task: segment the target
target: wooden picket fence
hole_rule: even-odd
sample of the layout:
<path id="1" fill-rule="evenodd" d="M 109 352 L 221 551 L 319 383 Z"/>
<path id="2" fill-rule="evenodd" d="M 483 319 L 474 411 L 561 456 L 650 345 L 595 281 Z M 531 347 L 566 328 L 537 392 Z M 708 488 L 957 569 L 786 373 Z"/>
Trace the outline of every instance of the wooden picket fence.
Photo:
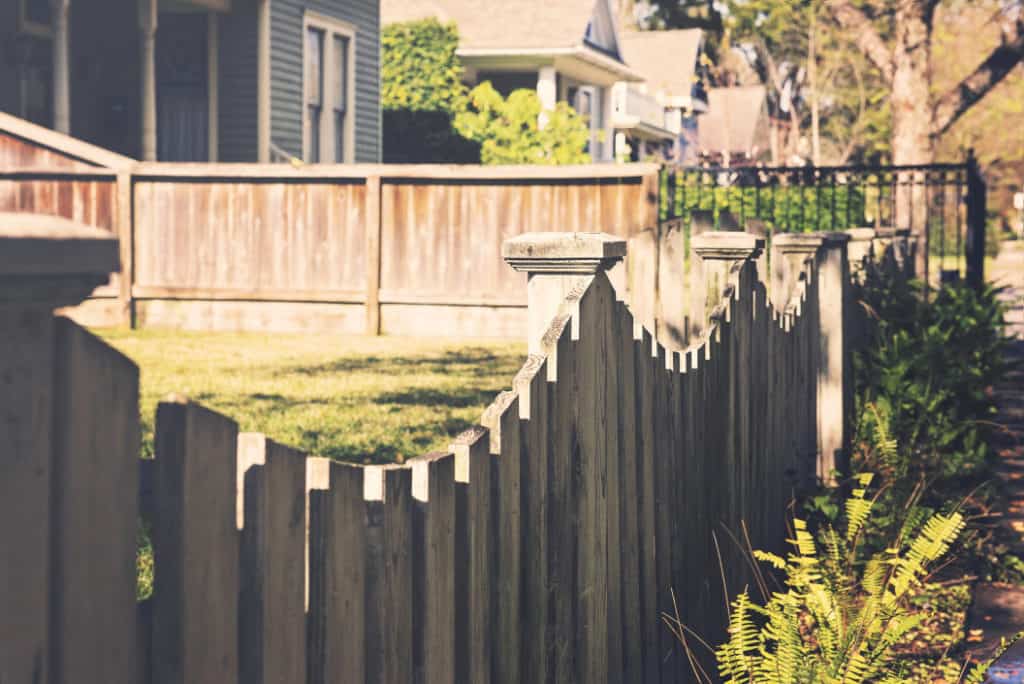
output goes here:
<path id="1" fill-rule="evenodd" d="M 726 634 L 723 583 L 733 593 L 751 580 L 742 546 L 782 548 L 785 507 L 796 487 L 814 474 L 824 359 L 820 312 L 841 300 L 824 301 L 818 273 L 827 267 L 827 246 L 793 259 L 785 306 L 776 308 L 756 270 L 756 247 L 741 258 L 706 255 L 710 312 L 702 339 L 687 349 L 668 349 L 639 324 L 601 266 L 574 287 L 508 391 L 500 393 L 477 426 L 457 438 L 446 452 L 429 454 L 400 465 L 360 466 L 314 458 L 258 434 L 240 434 L 235 421 L 181 397 L 171 397 L 157 408 L 155 459 L 139 461 L 138 370 L 128 359 L 17 286 L 21 271 L 0 255 L 0 497 L 0 682 L 161 683 L 234 683 L 688 682 L 689 659 L 663 622 L 664 615 L 677 617 L 715 644 Z M 154 597 L 136 604 L 136 530 L 140 516 L 151 533 L 155 559 Z M 44 265 L 31 273 L 35 283 L 66 278 L 67 269 Z M 0 224 L 0 248 L 24 240 Z M 704 667 L 709 659 L 690 641 Z"/>

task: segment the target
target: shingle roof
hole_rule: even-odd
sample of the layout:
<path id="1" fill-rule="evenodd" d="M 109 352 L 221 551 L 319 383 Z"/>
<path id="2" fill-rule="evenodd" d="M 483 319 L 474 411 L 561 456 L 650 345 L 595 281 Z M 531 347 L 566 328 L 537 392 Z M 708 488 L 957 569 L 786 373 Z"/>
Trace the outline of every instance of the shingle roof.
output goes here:
<path id="1" fill-rule="evenodd" d="M 685 97 L 690 95 L 702 36 L 701 29 L 681 29 L 679 30 L 643 31 L 623 32 L 620 37 L 624 61 L 648 81 L 648 92 L 664 91 L 668 96 Z"/>
<path id="2" fill-rule="evenodd" d="M 454 21 L 458 26 L 461 49 L 502 49 L 567 48 L 581 45 L 589 21 L 594 12 L 596 0 L 381 0 L 381 20 L 383 24 L 417 19 L 434 16 L 443 22 Z"/>
<path id="3" fill-rule="evenodd" d="M 766 90 L 763 85 L 740 87 L 708 89 L 708 112 L 698 118 L 698 145 L 701 150 L 712 152 L 749 153 L 755 146 L 764 149 L 767 145 Z"/>

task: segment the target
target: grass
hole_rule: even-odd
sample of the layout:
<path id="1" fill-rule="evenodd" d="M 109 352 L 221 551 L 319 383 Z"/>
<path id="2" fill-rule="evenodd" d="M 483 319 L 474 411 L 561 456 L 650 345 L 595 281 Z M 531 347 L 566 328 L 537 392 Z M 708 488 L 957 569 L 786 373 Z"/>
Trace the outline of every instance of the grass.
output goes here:
<path id="1" fill-rule="evenodd" d="M 508 386 L 525 358 L 525 344 L 501 341 L 344 336 L 101 330 L 97 334 L 139 364 L 141 372 L 142 456 L 151 457 L 156 403 L 170 393 L 180 393 L 237 421 L 242 431 L 261 431 L 275 440 L 313 454 L 341 460 L 366 463 L 398 461 L 447 446 L 452 437 L 476 422 L 495 394 Z"/>

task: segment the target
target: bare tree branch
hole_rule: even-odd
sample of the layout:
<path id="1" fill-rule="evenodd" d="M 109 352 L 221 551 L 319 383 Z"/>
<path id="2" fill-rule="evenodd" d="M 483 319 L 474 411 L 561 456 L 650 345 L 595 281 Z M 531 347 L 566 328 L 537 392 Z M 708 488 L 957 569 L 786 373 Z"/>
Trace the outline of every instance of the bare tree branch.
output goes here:
<path id="1" fill-rule="evenodd" d="M 827 5 L 833 17 L 842 28 L 857 36 L 855 41 L 858 47 L 865 55 L 880 71 L 885 82 L 891 83 L 893 75 L 892 56 L 890 51 L 874 27 L 869 17 L 849 0 L 825 0 Z"/>
<path id="2" fill-rule="evenodd" d="M 946 132 L 966 111 L 981 99 L 1024 59 L 1024 10 L 1006 10 L 1001 16 L 1002 42 L 972 73 L 938 100 L 933 118 L 933 136 L 939 136 Z"/>

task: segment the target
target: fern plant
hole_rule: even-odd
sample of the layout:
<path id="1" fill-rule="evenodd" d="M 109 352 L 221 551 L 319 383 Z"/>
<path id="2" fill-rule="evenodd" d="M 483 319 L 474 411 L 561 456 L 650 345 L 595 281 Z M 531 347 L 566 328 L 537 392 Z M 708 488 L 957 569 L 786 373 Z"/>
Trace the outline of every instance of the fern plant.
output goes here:
<path id="1" fill-rule="evenodd" d="M 965 524 L 960 513 L 933 514 L 911 534 L 897 538 L 884 550 L 862 560 L 860 537 L 872 513 L 874 500 L 866 496 L 873 475 L 866 474 L 856 477 L 857 486 L 846 501 L 841 519 L 845 529 L 826 524 L 816 537 L 801 518 L 793 521 L 792 551 L 787 557 L 756 550 L 754 556 L 785 575 L 784 587 L 772 593 L 763 606 L 753 601 L 746 590 L 733 600 L 729 623 L 730 639 L 716 650 L 719 674 L 727 684 L 767 683 L 771 682 L 845 684 L 906 681 L 892 651 L 926 616 L 909 609 L 905 597 L 925 580 L 929 566 L 945 554 Z"/>

